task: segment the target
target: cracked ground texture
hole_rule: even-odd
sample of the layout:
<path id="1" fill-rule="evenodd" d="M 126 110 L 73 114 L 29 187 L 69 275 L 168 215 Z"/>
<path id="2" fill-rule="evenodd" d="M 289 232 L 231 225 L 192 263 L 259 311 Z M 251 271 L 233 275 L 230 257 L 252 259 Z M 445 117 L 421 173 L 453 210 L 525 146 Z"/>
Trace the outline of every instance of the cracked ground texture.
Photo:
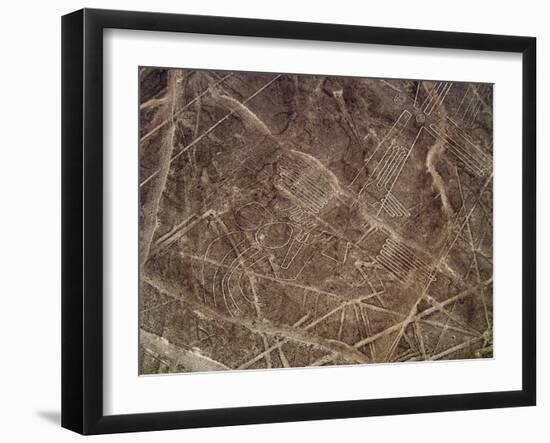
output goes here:
<path id="1" fill-rule="evenodd" d="M 460 359 L 493 357 L 492 310 L 492 120 L 492 84 L 418 80 L 401 80 L 141 67 L 139 71 L 140 265 L 140 374 Z"/>

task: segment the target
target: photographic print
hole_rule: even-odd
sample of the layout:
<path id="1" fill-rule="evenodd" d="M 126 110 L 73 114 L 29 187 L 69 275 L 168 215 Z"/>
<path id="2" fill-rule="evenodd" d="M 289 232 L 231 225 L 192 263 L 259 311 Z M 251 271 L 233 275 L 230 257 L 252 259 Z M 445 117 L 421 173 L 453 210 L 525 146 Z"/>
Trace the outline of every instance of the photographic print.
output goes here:
<path id="1" fill-rule="evenodd" d="M 139 285 L 139 373 L 152 374 L 493 358 L 493 277 L 493 85 L 485 83 L 467 83 L 442 80 L 397 79 L 143 67 L 139 68 Z"/>

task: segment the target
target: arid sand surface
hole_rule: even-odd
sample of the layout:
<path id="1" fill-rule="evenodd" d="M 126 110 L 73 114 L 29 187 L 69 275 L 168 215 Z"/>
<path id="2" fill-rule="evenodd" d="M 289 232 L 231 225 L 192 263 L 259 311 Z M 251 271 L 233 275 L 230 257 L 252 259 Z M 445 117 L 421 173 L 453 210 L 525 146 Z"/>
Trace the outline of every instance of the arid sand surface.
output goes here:
<path id="1" fill-rule="evenodd" d="M 493 137 L 492 85 L 439 81 L 398 80 L 285 74 L 210 71 L 142 67 L 139 72 L 140 104 L 139 164 L 140 172 L 140 374 L 150 374 L 239 369 L 255 369 L 493 357 L 492 327 Z"/>

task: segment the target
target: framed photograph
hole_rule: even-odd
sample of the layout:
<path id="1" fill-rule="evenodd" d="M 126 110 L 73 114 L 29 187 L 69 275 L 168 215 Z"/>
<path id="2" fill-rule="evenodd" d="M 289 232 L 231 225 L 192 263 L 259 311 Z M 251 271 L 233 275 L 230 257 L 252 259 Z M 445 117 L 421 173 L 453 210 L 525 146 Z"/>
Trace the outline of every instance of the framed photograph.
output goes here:
<path id="1" fill-rule="evenodd" d="M 535 271 L 536 255 L 535 106 L 536 44 L 535 38 L 251 19 L 83 9 L 62 17 L 62 426 L 83 434 L 93 434 L 523 406 L 536 403 Z"/>

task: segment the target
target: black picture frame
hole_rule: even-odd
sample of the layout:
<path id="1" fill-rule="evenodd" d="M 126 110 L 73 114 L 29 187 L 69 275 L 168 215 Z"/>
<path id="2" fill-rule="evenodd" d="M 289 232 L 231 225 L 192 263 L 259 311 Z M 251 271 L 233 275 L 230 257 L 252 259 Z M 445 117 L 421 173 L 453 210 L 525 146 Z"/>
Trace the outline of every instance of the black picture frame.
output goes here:
<path id="1" fill-rule="evenodd" d="M 536 38 L 525 37 L 309 23 L 141 12 L 83 9 L 64 16 L 62 20 L 62 426 L 83 434 L 95 434 L 341 418 L 526 406 L 535 405 L 536 399 Z M 325 41 L 522 53 L 522 159 L 523 206 L 522 259 L 522 390 L 491 392 L 314 403 L 118 415 L 104 415 L 103 408 L 103 208 L 103 30 L 108 28 Z"/>

